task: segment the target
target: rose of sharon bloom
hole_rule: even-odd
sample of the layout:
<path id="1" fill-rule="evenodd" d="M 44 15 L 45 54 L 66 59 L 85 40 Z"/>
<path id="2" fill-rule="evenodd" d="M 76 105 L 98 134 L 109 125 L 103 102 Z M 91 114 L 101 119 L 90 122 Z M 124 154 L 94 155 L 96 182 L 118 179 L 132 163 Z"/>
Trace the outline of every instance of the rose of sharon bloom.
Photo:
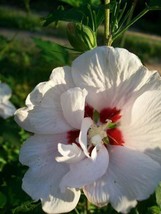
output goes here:
<path id="1" fill-rule="evenodd" d="M 75 208 L 78 202 L 80 195 L 80 190 L 82 190 L 90 202 L 100 207 L 105 206 L 110 203 L 117 212 L 128 213 L 131 208 L 135 207 L 138 201 L 146 199 L 152 194 L 161 179 L 161 81 L 158 72 L 151 72 L 143 66 L 138 57 L 124 49 L 109 47 L 98 47 L 83 54 L 73 61 L 71 67 L 59 67 L 53 70 L 49 81 L 41 83 L 29 94 L 26 100 L 26 107 L 20 109 L 16 112 L 15 119 L 20 126 L 34 134 L 24 144 L 20 152 L 20 162 L 30 167 L 23 179 L 23 189 L 35 200 L 41 199 L 43 210 L 48 213 L 59 213 L 68 212 Z"/>
<path id="2" fill-rule="evenodd" d="M 11 90 L 9 86 L 7 84 L 3 83 L 0 82 L 0 117 L 4 118 L 2 119 L 7 119 L 8 117 L 13 116 L 13 115 L 16 110 L 16 108 L 14 106 L 9 100 L 11 96 Z"/>

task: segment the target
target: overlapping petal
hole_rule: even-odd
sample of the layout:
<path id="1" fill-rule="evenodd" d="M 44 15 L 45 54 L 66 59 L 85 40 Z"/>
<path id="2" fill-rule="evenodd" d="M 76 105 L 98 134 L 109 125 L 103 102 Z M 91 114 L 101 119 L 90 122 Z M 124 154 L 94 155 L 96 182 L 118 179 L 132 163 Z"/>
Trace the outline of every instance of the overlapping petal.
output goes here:
<path id="1" fill-rule="evenodd" d="M 93 203 L 99 206 L 106 205 L 109 201 L 115 209 L 119 212 L 126 213 L 137 204 L 137 200 L 143 200 L 149 197 L 153 192 L 155 188 L 157 183 L 161 180 L 161 166 L 156 162 L 143 153 L 136 151 L 128 149 L 122 146 L 110 146 L 109 150 L 109 166 L 107 171 L 105 175 L 97 181 L 89 185 L 84 187 L 84 191 L 89 200 Z"/>
<path id="2" fill-rule="evenodd" d="M 80 129 L 82 121 L 84 117 L 85 101 L 87 94 L 87 92 L 84 88 L 83 90 L 77 87 L 70 89 L 62 94 L 61 97 L 61 105 L 63 112 L 64 116 L 66 120 L 72 127 L 76 129 Z"/>
<path id="3" fill-rule="evenodd" d="M 153 91 L 147 91 L 138 97 L 134 103 L 131 108 L 132 108 L 131 111 L 127 111 L 125 116 L 130 118 L 127 122 L 123 117 L 122 121 L 122 125 L 120 127 L 122 131 L 124 138 L 126 147 L 136 149 L 142 152 L 146 152 L 150 155 L 161 164 L 160 154 L 161 148 L 161 123 L 160 125 L 161 117 L 161 92 L 160 90 L 158 90 Z"/>
<path id="4" fill-rule="evenodd" d="M 64 117 L 63 112 L 61 107 L 60 98 L 61 94 L 73 86 L 73 84 L 69 67 L 60 68 L 54 69 L 52 73 L 51 78 L 48 82 L 39 84 L 28 97 L 26 101 L 27 106 L 26 108 L 22 108 L 17 111 L 15 115 L 15 121 L 19 124 L 25 129 L 31 132 L 42 134 L 47 134 L 62 133 L 71 130 L 71 126 L 67 122 Z"/>
<path id="5" fill-rule="evenodd" d="M 97 153 L 97 155 L 95 159 L 89 158 L 85 158 L 79 162 L 77 162 L 70 164 L 70 170 L 62 179 L 60 186 L 63 192 L 67 187 L 81 188 L 84 186 L 93 182 L 99 178 L 106 172 L 108 165 L 109 159 L 108 152 L 104 145 L 102 145 Z"/>
<path id="6" fill-rule="evenodd" d="M 152 88 L 157 88 L 161 86 L 157 80 L 159 79 L 159 74 L 156 72 L 150 72 L 144 67 L 140 61 L 137 56 L 127 51 L 126 49 L 109 47 L 98 47 L 91 51 L 89 51 L 79 57 L 73 62 L 71 70 L 73 79 L 76 85 L 82 88 L 86 88 L 88 92 L 87 102 L 96 109 L 100 110 L 106 107 L 112 107 L 117 105 L 120 108 L 122 108 L 130 98 L 134 96 L 134 92 L 142 89 L 146 90 Z M 104 100 L 104 103 L 99 101 Z"/>
<path id="7" fill-rule="evenodd" d="M 57 146 L 58 142 L 66 143 L 66 134 L 60 134 L 62 135 L 56 134 L 58 135 L 35 135 L 29 138 L 22 147 L 20 153 L 20 159 L 21 163 L 30 167 L 30 168 L 25 175 L 23 179 L 23 183 L 22 188 L 35 200 L 41 199 L 43 203 L 44 210 L 50 210 L 54 209 L 52 213 L 62 212 L 66 208 L 60 206 L 66 206 L 68 207 L 67 211 L 69 211 L 75 207 L 78 201 L 80 196 L 80 192 L 73 189 L 66 190 L 65 193 L 60 192 L 59 183 L 63 175 L 69 171 L 69 167 L 65 164 L 61 163 L 61 164 L 56 161 L 54 157 L 58 156 Z"/>

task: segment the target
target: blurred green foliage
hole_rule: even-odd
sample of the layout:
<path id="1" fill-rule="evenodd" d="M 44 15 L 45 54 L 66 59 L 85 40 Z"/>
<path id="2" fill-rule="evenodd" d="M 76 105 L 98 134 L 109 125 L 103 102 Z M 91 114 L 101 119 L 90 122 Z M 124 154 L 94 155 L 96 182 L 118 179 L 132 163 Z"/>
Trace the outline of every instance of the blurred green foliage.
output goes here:
<path id="1" fill-rule="evenodd" d="M 22 10 L 18 10 L 15 8 L 11 8 L 13 9 L 6 7 L 0 7 L 0 18 L 1 22 L 0 23 L 0 27 L 11 28 L 15 28 L 21 30 L 39 31 L 41 30 L 41 18 L 36 15 L 32 14 L 32 16 L 28 15 L 23 11 Z"/>

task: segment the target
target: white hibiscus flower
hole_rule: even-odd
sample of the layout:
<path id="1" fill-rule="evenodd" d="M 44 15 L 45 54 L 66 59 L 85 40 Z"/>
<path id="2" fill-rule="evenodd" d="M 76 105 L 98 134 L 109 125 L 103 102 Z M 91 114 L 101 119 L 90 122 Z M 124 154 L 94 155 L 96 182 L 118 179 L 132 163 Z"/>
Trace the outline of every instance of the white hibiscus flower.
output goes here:
<path id="1" fill-rule="evenodd" d="M 5 83 L 1 83 L 0 81 L 0 117 L 4 118 L 2 119 L 7 119 L 8 117 L 13 116 L 13 115 L 16 110 L 16 109 L 13 104 L 8 100 L 10 99 L 12 92 L 11 94 L 11 90 L 10 87 Z"/>
<path id="2" fill-rule="evenodd" d="M 131 208 L 135 207 L 138 201 L 146 199 L 151 195 L 161 179 L 161 81 L 158 73 L 149 71 L 143 66 L 138 57 L 124 49 L 108 47 L 98 47 L 81 55 L 73 62 L 71 67 L 60 67 L 53 70 L 49 81 L 41 83 L 29 94 L 26 100 L 27 107 L 19 109 L 16 113 L 15 118 L 18 124 L 27 130 L 35 134 L 27 140 L 20 151 L 20 160 L 22 164 L 29 166 L 29 169 L 25 175 L 23 181 L 23 189 L 35 200 L 41 199 L 44 212 L 50 213 L 57 213 L 68 212 L 76 207 L 80 196 L 80 189 L 83 190 L 89 201 L 98 206 L 106 206 L 109 202 L 117 212 L 128 213 Z"/>

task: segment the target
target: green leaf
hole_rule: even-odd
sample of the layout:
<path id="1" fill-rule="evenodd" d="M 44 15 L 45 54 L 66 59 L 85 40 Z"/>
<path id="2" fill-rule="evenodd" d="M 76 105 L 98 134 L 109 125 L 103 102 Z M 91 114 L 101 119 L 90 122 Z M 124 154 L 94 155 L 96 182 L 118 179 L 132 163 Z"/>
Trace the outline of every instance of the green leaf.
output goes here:
<path id="1" fill-rule="evenodd" d="M 86 18 L 85 13 L 76 8 L 73 8 L 68 10 L 64 10 L 64 8 L 63 7 L 59 7 L 57 10 L 50 14 L 45 18 L 45 21 L 43 25 L 46 26 L 47 26 L 53 22 L 63 21 L 72 22 L 82 22 L 84 18 L 85 20 Z"/>
<path id="2" fill-rule="evenodd" d="M 161 212 L 160 208 L 156 206 L 151 206 L 153 207 L 148 208 L 148 214 L 160 214 Z"/>
<path id="3" fill-rule="evenodd" d="M 57 23 L 59 21 L 72 22 L 77 23 L 81 23 L 89 27 L 94 31 L 96 31 L 96 30 L 101 23 L 103 22 L 104 18 L 104 7 L 100 5 L 101 6 L 95 7 L 93 7 L 89 4 L 85 4 L 87 5 L 83 5 L 78 8 L 73 8 L 66 10 L 62 7 L 59 7 L 57 10 L 50 14 L 44 19 L 45 21 L 43 25 L 46 26 L 47 26 L 53 22 Z"/>
<path id="4" fill-rule="evenodd" d="M 38 48 L 41 50 L 41 53 L 43 57 L 47 62 L 51 62 L 53 61 L 55 66 L 62 66 L 69 63 L 69 56 L 68 52 L 65 47 L 64 47 L 53 42 L 47 41 L 42 40 L 38 38 L 33 38 L 33 40 Z"/>
<path id="5" fill-rule="evenodd" d="M 155 194 L 156 198 L 157 205 L 161 208 L 161 183 L 160 183 L 156 190 Z"/>

